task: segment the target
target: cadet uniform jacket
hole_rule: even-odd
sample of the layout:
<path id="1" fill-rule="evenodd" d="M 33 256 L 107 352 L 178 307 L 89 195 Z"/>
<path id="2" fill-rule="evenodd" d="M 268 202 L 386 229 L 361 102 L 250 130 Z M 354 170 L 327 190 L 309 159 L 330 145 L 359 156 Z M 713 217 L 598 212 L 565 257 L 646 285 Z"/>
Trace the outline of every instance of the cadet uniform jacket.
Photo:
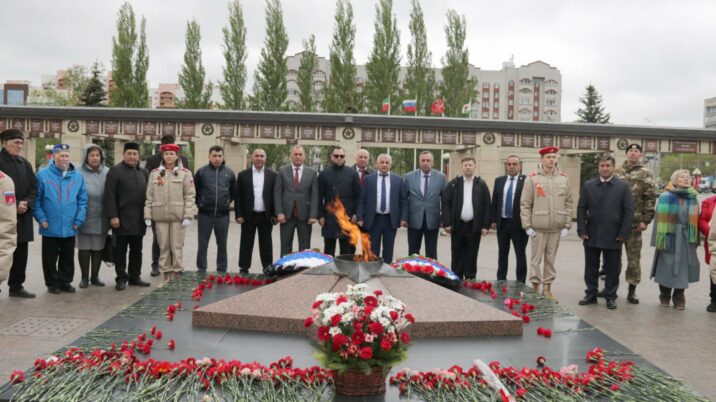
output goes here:
<path id="1" fill-rule="evenodd" d="M 145 219 L 153 220 L 157 222 L 178 222 L 184 219 L 193 219 L 196 212 L 195 196 L 196 194 L 192 175 L 189 170 L 178 165 L 171 171 L 165 170 L 163 165 L 150 173 L 147 187 L 144 214 Z"/>
<path id="2" fill-rule="evenodd" d="M 573 209 L 573 202 L 570 182 L 567 176 L 556 168 L 551 175 L 545 175 L 540 166 L 537 171 L 530 174 L 524 184 L 520 204 L 522 225 L 524 229 L 532 228 L 536 231 L 547 232 L 557 232 L 564 228 L 570 229 Z"/>
<path id="3" fill-rule="evenodd" d="M 0 282 L 4 281 L 7 277 L 10 268 L 13 262 L 13 254 L 15 250 L 17 242 L 17 219 L 15 190 L 13 180 L 7 175 L 0 171 L 0 190 L 3 198 L 0 202 Z"/>

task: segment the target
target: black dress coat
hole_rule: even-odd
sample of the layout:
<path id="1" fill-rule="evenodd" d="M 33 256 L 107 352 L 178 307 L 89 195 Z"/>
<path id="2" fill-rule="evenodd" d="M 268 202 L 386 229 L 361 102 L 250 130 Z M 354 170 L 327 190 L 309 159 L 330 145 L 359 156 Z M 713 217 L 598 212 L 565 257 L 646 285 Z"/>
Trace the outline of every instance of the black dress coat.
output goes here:
<path id="1" fill-rule="evenodd" d="M 120 228 L 112 230 L 113 234 L 128 236 L 144 235 L 146 231 L 146 225 L 144 221 L 144 210 L 148 176 L 148 172 L 139 166 L 131 167 L 122 161 L 109 169 L 106 177 L 104 198 L 106 215 L 109 219 L 118 217 L 120 221 Z"/>
<path id="2" fill-rule="evenodd" d="M 577 211 L 577 231 L 580 236 L 588 235 L 588 239 L 584 240 L 583 246 L 604 249 L 620 249 L 623 242 L 616 241 L 617 237 L 627 238 L 631 232 L 631 227 L 634 214 L 634 205 L 630 187 L 628 183 L 615 177 L 605 183 L 601 183 L 601 179 L 597 177 L 586 182 L 581 191 Z"/>
<path id="3" fill-rule="evenodd" d="M 3 148 L 0 152 L 0 170 L 9 176 L 13 180 L 15 187 L 16 202 L 18 205 L 20 201 L 27 201 L 28 206 L 28 210 L 25 214 L 17 215 L 17 243 L 29 242 L 34 240 L 33 219 L 31 208 L 35 200 L 37 188 L 36 176 L 30 163 L 24 158 L 20 156 L 12 156 Z"/>
<path id="4" fill-rule="evenodd" d="M 253 221 L 254 204 L 253 175 L 253 166 L 238 173 L 237 178 L 237 193 L 235 199 L 235 218 L 243 218 L 247 222 Z M 276 172 L 264 167 L 264 177 L 263 198 L 265 209 L 265 213 L 268 219 L 275 217 L 274 198 L 274 188 L 276 180 Z"/>
<path id="5" fill-rule="evenodd" d="M 463 204 L 463 191 L 464 177 L 458 176 L 449 182 L 446 187 L 442 197 L 442 219 L 443 227 L 457 228 L 461 220 L 461 215 Z M 491 221 L 490 215 L 491 213 L 491 198 L 486 182 L 476 175 L 473 179 L 472 193 L 473 219 L 472 233 L 480 232 L 483 229 L 489 229 Z"/>
<path id="6" fill-rule="evenodd" d="M 340 199 L 346 211 L 346 215 L 350 218 L 357 213 L 357 206 L 359 202 L 361 189 L 358 171 L 351 167 L 345 166 L 339 167 L 332 165 L 320 173 L 318 180 L 319 190 L 319 202 L 318 217 L 326 219 L 322 231 L 322 236 L 333 239 L 345 237 L 341 233 L 341 229 L 334 215 L 326 209 L 326 205 L 332 201 L 337 195 Z"/>

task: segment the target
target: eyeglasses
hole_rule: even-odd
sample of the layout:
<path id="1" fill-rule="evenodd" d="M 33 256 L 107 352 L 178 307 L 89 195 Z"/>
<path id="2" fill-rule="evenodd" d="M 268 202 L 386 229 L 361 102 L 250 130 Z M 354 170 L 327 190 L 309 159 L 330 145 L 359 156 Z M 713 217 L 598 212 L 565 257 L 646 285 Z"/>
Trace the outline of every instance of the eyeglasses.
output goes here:
<path id="1" fill-rule="evenodd" d="M 345 158 L 345 155 L 333 155 L 334 158 L 340 159 Z"/>

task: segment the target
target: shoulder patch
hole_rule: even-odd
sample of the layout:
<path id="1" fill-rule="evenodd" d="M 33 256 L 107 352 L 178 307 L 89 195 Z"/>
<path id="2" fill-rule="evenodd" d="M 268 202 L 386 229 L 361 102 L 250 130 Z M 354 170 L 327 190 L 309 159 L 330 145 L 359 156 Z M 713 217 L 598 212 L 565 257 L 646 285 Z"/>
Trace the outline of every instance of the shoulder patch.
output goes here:
<path id="1" fill-rule="evenodd" d="M 535 172 L 531 172 L 528 176 L 528 177 L 532 177 L 537 175 L 538 174 L 535 170 Z"/>
<path id="2" fill-rule="evenodd" d="M 0 173 L 0 179 L 5 178 L 6 176 L 1 170 Z"/>
<path id="3" fill-rule="evenodd" d="M 560 171 L 559 174 L 562 176 L 567 177 L 567 176 L 564 172 Z"/>
<path id="4" fill-rule="evenodd" d="M 151 171 L 152 172 L 158 171 L 161 169 L 158 168 L 156 168 Z"/>

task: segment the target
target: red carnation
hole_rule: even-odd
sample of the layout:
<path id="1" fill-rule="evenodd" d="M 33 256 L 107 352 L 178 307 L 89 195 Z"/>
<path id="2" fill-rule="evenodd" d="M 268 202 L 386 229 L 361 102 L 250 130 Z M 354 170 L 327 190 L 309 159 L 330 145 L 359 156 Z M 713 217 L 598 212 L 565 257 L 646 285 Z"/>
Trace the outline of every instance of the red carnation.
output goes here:
<path id="1" fill-rule="evenodd" d="M 527 392 L 528 391 L 524 388 L 521 387 L 517 389 L 516 392 L 517 397 L 523 397 Z"/>
<path id="2" fill-rule="evenodd" d="M 304 323 L 304 327 L 306 328 L 309 328 L 313 323 L 313 319 L 312 317 L 307 317 Z"/>
<path id="3" fill-rule="evenodd" d="M 171 350 L 174 350 L 175 348 L 175 342 L 172 338 L 172 340 L 169 340 L 168 344 L 168 348 Z"/>
<path id="4" fill-rule="evenodd" d="M 502 289 L 502 293 L 505 294 L 508 292 L 508 288 L 507 286 L 503 286 Z"/>
<path id="5" fill-rule="evenodd" d="M 183 306 L 181 301 L 178 301 L 176 304 L 177 309 L 182 309 L 182 305 Z"/>
<path id="6" fill-rule="evenodd" d="M 390 310 L 389 314 L 392 320 L 396 321 L 399 317 L 399 314 L 395 311 Z"/>
<path id="7" fill-rule="evenodd" d="M 264 280 L 264 284 L 269 284 L 273 281 L 269 278 L 267 278 Z"/>
<path id="8" fill-rule="evenodd" d="M 156 326 L 152 326 L 151 329 L 151 333 L 153 336 L 156 332 Z"/>
<path id="9" fill-rule="evenodd" d="M 373 293 L 375 294 L 373 295 L 379 296 L 383 295 L 383 292 L 379 289 L 375 290 Z"/>
<path id="10" fill-rule="evenodd" d="M 537 334 L 541 336 L 544 335 L 544 328 L 542 327 L 538 327 L 536 333 L 537 331 Z"/>
<path id="11" fill-rule="evenodd" d="M 327 326 L 321 326 L 320 328 L 319 326 L 317 337 L 318 335 L 319 340 L 324 341 L 326 341 L 330 339 L 329 329 L 331 329 Z"/>
<path id="12" fill-rule="evenodd" d="M 175 315 L 170 313 L 166 315 L 168 320 L 171 321 L 173 321 L 174 317 L 174 316 Z"/>
<path id="13" fill-rule="evenodd" d="M 360 352 L 359 353 L 359 357 L 364 360 L 371 359 L 373 356 L 373 352 L 371 348 L 366 346 L 366 347 L 361 348 Z"/>
<path id="14" fill-rule="evenodd" d="M 406 344 L 406 345 L 410 343 L 410 338 L 408 334 L 404 332 L 402 334 L 401 332 L 400 338 L 403 343 Z"/>
<path id="15" fill-rule="evenodd" d="M 320 300 L 318 300 L 314 302 L 312 306 L 312 309 L 316 309 L 324 302 Z"/>
<path id="16" fill-rule="evenodd" d="M 10 378 L 10 382 L 13 384 L 21 383 L 25 381 L 25 376 L 23 371 L 19 370 L 16 370 L 11 373 Z"/>
<path id="17" fill-rule="evenodd" d="M 522 304 L 521 309 L 522 313 L 527 313 L 529 310 L 529 308 L 527 304 Z"/>
<path id="18" fill-rule="evenodd" d="M 545 337 L 549 338 L 551 337 L 553 333 L 551 329 L 544 329 L 543 334 Z"/>
<path id="19" fill-rule="evenodd" d="M 380 323 L 376 322 L 372 322 L 369 326 L 369 331 L 375 335 L 377 335 L 383 332 L 383 327 Z"/>
<path id="20" fill-rule="evenodd" d="M 353 342 L 354 343 L 358 345 L 362 344 L 365 340 L 365 334 L 361 331 L 357 331 L 352 334 L 351 339 Z"/>
<path id="21" fill-rule="evenodd" d="M 615 384 L 617 383 L 611 385 L 610 389 L 615 392 L 620 390 L 620 388 L 619 384 Z"/>
<path id="22" fill-rule="evenodd" d="M 546 362 L 546 358 L 543 356 L 538 356 L 536 360 L 537 365 L 538 367 L 542 367 L 544 366 Z"/>
<path id="23" fill-rule="evenodd" d="M 387 351 L 391 349 L 392 347 L 392 343 L 386 339 L 385 338 L 381 340 L 380 345 L 381 349 Z"/>
<path id="24" fill-rule="evenodd" d="M 405 316 L 406 320 L 407 320 L 411 323 L 414 323 L 415 321 L 415 319 L 413 315 L 409 313 L 408 312 Z"/>
<path id="25" fill-rule="evenodd" d="M 263 284 L 263 282 L 261 280 L 255 279 L 251 281 L 251 286 L 258 286 Z"/>
<path id="26" fill-rule="evenodd" d="M 333 336 L 333 351 L 338 351 L 341 347 L 347 343 L 348 343 L 348 337 L 343 334 L 340 334 L 340 333 Z"/>
<path id="27" fill-rule="evenodd" d="M 149 354 L 151 351 L 151 345 L 149 344 L 144 344 L 141 349 L 142 353 L 147 354 Z"/>
<path id="28" fill-rule="evenodd" d="M 163 334 L 161 330 L 157 330 L 154 335 L 157 340 L 160 340 L 162 338 Z"/>
<path id="29" fill-rule="evenodd" d="M 167 307 L 167 313 L 170 314 L 174 314 L 176 311 L 176 306 L 172 304 Z"/>
<path id="30" fill-rule="evenodd" d="M 376 297 L 371 295 L 369 295 L 365 297 L 364 302 L 366 306 L 375 307 L 378 305 L 378 301 Z"/>
<path id="31" fill-rule="evenodd" d="M 339 314 L 334 314 L 330 319 L 331 326 L 336 326 L 341 322 L 342 316 Z"/>
<path id="32" fill-rule="evenodd" d="M 522 316 L 522 318 L 523 322 L 527 324 L 531 322 L 531 318 L 527 315 L 526 314 Z"/>
<path id="33" fill-rule="evenodd" d="M 348 300 L 346 296 L 342 294 L 338 296 L 336 300 L 336 305 L 340 305 L 341 303 L 348 302 Z"/>

